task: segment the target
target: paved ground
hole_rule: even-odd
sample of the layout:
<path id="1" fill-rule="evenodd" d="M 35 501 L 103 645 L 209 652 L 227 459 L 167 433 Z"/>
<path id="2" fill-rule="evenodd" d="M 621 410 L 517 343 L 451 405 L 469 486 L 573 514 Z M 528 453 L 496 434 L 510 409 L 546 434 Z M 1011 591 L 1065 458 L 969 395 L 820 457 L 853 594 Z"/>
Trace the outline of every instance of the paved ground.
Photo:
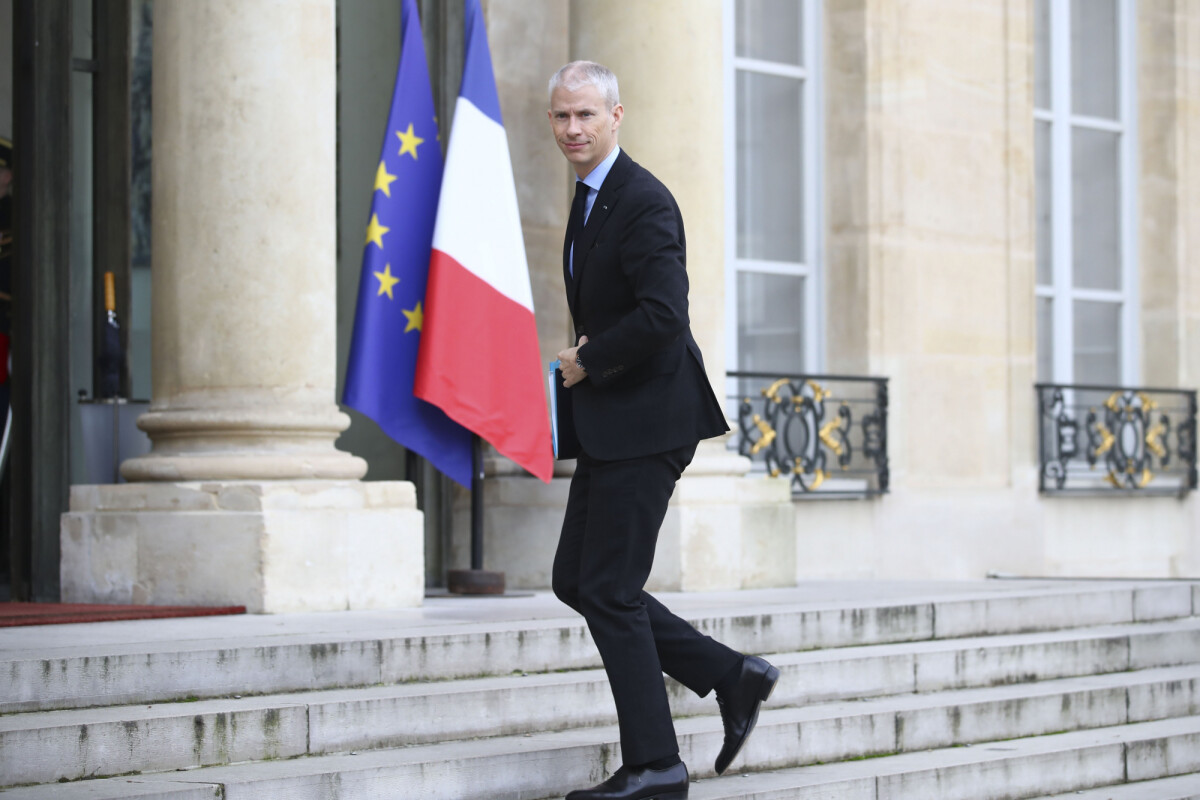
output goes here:
<path id="1" fill-rule="evenodd" d="M 107 650 L 148 643 L 194 643 L 267 636 L 330 641 L 454 630 L 470 631 L 472 625 L 535 620 L 572 619 L 576 616 L 547 591 L 514 596 L 482 598 L 433 596 L 426 599 L 424 607 L 415 609 L 235 616 L 43 626 L 0 629 L 0 654 L 11 656 L 34 651 L 40 656 L 92 647 Z M 1051 589 L 1068 590 L 1082 583 L 1092 588 L 1126 581 L 1022 580 L 940 581 L 807 581 L 794 588 L 704 593 L 661 593 L 656 596 L 678 613 L 728 611 L 732 606 L 758 610 L 773 606 L 811 609 L 927 601 L 957 597 L 982 597 Z"/>

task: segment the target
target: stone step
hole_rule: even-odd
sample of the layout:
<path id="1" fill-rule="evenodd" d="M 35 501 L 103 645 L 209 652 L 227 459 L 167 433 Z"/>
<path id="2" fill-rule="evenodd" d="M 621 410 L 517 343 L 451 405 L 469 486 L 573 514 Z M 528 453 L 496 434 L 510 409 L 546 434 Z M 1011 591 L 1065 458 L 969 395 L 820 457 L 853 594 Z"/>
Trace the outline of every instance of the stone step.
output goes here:
<path id="1" fill-rule="evenodd" d="M 1042 796 L 1031 800 L 1103 800 L 1200 800 L 1200 772 L 1174 777 L 1109 786 L 1088 790 L 1084 790 L 1051 796 Z"/>
<path id="2" fill-rule="evenodd" d="M 885 645 L 769 655 L 782 674 L 770 705 L 781 707 L 918 692 L 923 693 L 1189 664 L 1200 661 L 1200 620 L 1190 619 L 1172 622 L 1098 628 L 1077 631 Z M 310 743 L 320 742 L 321 752 L 416 744 L 433 741 L 611 724 L 616 721 L 609 686 L 603 669 L 426 684 L 417 684 L 281 696 L 279 701 L 309 705 Z M 700 698 L 672 680 L 667 681 L 672 708 L 678 717 L 712 714 L 712 698 Z M 472 708 L 471 716 L 448 714 L 445 709 Z"/>
<path id="3" fill-rule="evenodd" d="M 193 704 L 51 712 L 0 718 L 0 774 L 8 784 L 34 783 L 341 752 L 398 744 L 388 734 L 409 727 L 430 727 L 429 742 L 448 732 L 438 726 L 449 719 L 470 720 L 489 705 L 487 696 L 479 697 L 479 706 L 450 692 L 434 693 L 426 706 L 389 718 L 381 714 L 322 714 L 319 705 L 264 703 L 268 698 L 246 699 L 246 707 L 232 714 L 211 708 L 216 700 Z M 1200 663 L 1186 666 L 929 694 L 911 694 L 764 710 L 755 735 L 740 758 L 752 769 L 766 769 L 1038 735 L 1069 729 L 1097 728 L 1126 723 L 1200 714 Z M 722 727 L 709 698 L 705 716 L 677 720 L 682 747 L 694 753 L 715 753 L 721 747 Z M 583 728 L 574 711 L 585 706 L 535 702 L 533 710 L 547 709 L 541 721 L 505 708 L 517 720 L 547 723 L 516 732 L 546 734 L 556 729 Z M 464 738 L 481 733 L 461 721 L 453 730 Z M 615 737 L 601 746 L 616 749 L 615 726 L 593 727 Z M 591 721 L 610 720 L 607 712 Z M 607 695 L 598 702 L 611 709 Z"/>
<path id="4" fill-rule="evenodd" d="M 78 773 L 55 776 L 74 777 L 374 748 L 610 724 L 616 721 L 604 670 L 576 671 L 208 700 L 191 702 L 14 714 L 0 718 L 0 752 L 29 749 L 50 764 L 59 763 L 50 753 L 76 753 L 62 763 L 79 761 L 85 751 L 136 753 L 142 761 L 81 764 Z M 772 707 L 808 705 L 819 702 L 938 691 L 1187 664 L 1200 655 L 1200 618 L 1043 633 L 892 644 L 771 655 L 783 677 L 772 699 Z M 667 680 L 677 716 L 712 714 L 712 703 Z M 169 743 L 172 761 L 155 761 L 153 743 Z M 454 712 L 463 707 L 474 710 L 468 716 Z"/>
<path id="5" fill-rule="evenodd" d="M 223 800 L 222 787 L 217 784 L 192 783 L 186 780 L 172 781 L 152 779 L 148 781 L 140 777 L 131 777 L 40 786 L 22 787 L 0 791 L 6 800 L 21 800 L 28 798 L 51 800 L 116 800 L 120 798 L 134 798 L 138 800 Z"/>
<path id="6" fill-rule="evenodd" d="M 1200 714 L 1200 663 L 1183 667 L 1046 681 L 1038 683 L 887 697 L 763 711 L 755 734 L 734 765 L 755 771 L 957 746 L 969 746 L 1005 740 Z M 722 738 L 718 717 L 683 720 L 678 727 L 689 732 L 699 752 L 719 750 Z"/>
<path id="7" fill-rule="evenodd" d="M 559 613 L 553 618 L 413 625 L 408 632 L 384 626 L 384 615 L 354 617 L 360 627 L 347 633 L 325 630 L 315 633 L 263 632 L 263 626 L 288 622 L 233 617 L 207 623 L 191 621 L 165 626 L 146 623 L 111 623 L 120 631 L 155 631 L 160 638 L 141 642 L 134 634 L 76 645 L 9 647 L 3 643 L 17 636 L 39 636 L 37 628 L 0 638 L 0 673 L 8 678 L 0 688 L 0 713 L 73 708 L 400 683 L 506 674 L 516 665 L 529 672 L 599 667 L 599 658 L 582 620 Z M 979 591 L 863 603 L 844 600 L 828 603 L 755 602 L 754 598 L 787 596 L 749 593 L 732 604 L 681 613 L 703 631 L 744 652 L 788 652 L 878 644 L 1009 634 L 1182 618 L 1196 614 L 1200 588 L 1186 583 L 1049 584 L 1037 589 Z M 178 631 L 207 629 L 220 624 L 220 638 L 183 638 Z M 361 630 L 363 620 L 381 620 L 379 630 Z"/>
<path id="8" fill-rule="evenodd" d="M 1072 793 L 1127 781 L 1150 781 L 1200 771 L 1200 718 L 1192 717 L 999 742 L 977 747 L 946 749 L 746 775 L 730 775 L 693 784 L 689 800 L 894 800 L 1023 800 L 1041 795 L 1048 790 L 1061 796 L 1078 797 Z"/>
<path id="9" fill-rule="evenodd" d="M 180 798 L 209 797 L 225 800 L 381 800 L 385 798 L 421 798 L 425 800 L 520 800 L 561 797 L 566 790 L 597 783 L 620 762 L 602 730 L 577 730 L 555 734 L 491 739 L 360 753 L 204 768 L 188 771 L 8 789 L 5 800 L 105 800 L 128 797 Z M 974 747 L 954 747 L 751 774 L 696 780 L 689 795 L 694 800 L 1022 800 L 1050 791 L 1062 794 L 1127 781 L 1148 781 L 1200 771 L 1200 717 L 1189 717 L 998 742 Z M 694 774 L 709 771 L 710 752 L 689 761 Z M 686 761 L 691 757 L 689 736 L 681 736 Z"/>

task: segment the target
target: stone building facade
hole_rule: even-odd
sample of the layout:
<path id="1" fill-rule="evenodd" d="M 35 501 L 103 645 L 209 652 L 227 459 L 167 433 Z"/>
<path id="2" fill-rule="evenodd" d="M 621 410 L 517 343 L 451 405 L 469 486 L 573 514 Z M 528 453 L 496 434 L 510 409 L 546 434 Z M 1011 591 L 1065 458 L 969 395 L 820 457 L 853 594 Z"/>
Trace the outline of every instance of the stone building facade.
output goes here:
<path id="1" fill-rule="evenodd" d="M 808 373 L 887 377 L 888 492 L 849 500 L 824 499 L 819 490 L 795 501 L 790 515 L 765 496 L 737 500 L 754 535 L 727 535 L 732 525 L 697 540 L 696 552 L 721 553 L 711 562 L 682 555 L 657 576 L 664 587 L 730 588 L 812 578 L 970 578 L 995 573 L 1066 576 L 1183 576 L 1200 574 L 1200 508 L 1184 474 L 1168 493 L 1149 497 L 1144 490 L 1109 491 L 1082 474 L 1081 494 L 1040 492 L 1039 430 L 1054 438 L 1034 384 L 1103 382 L 1106 386 L 1195 389 L 1200 382 L 1200 272 L 1188 257 L 1200 234 L 1196 187 L 1200 128 L 1200 10 L 1188 3 L 949 2 L 695 3 L 490 3 L 502 104 L 520 112 L 509 128 L 514 150 L 538 169 L 516 168 L 546 352 L 557 349 L 565 328 L 557 263 L 570 185 L 547 142 L 539 113 L 544 90 L 538 78 L 557 62 L 586 57 L 610 65 L 621 79 L 626 116 L 620 143 L 673 187 L 688 225 L 693 318 L 716 387 L 744 365 L 730 355 L 738 336 L 733 280 L 741 222 L 729 199 L 750 193 L 729 170 L 745 167 L 745 103 L 739 106 L 736 66 L 796 38 L 807 88 L 819 95 L 814 122 L 797 121 L 815 143 L 817 207 L 794 215 L 821 238 L 811 282 L 820 288 L 814 335 L 822 345 Z M 1038 304 L 1052 266 L 1038 246 L 1054 232 L 1037 196 L 1049 193 L 1036 127 L 1050 118 L 1038 89 L 1061 63 L 1073 64 L 1080 76 L 1059 91 L 1082 103 L 1092 83 L 1129 107 L 1121 136 L 1133 162 L 1119 174 L 1121 215 L 1122 324 L 1113 373 L 1085 372 L 1088 342 L 1082 339 L 1054 366 Z M 497 564 L 543 587 L 563 490 L 535 490 L 515 478 L 499 478 L 492 487 Z M 1072 178 L 1080 195 L 1072 236 L 1082 248 L 1108 217 L 1089 218 L 1085 191 L 1096 191 L 1109 164 L 1080 156 Z M 1080 391 L 1077 403 L 1081 457 L 1086 449 L 1085 415 L 1113 394 Z M 1095 65 L 1068 51 L 1071 45 L 1111 49 L 1111 63 Z M 684 478 L 677 512 L 705 515 Z M 543 54 L 531 57 L 524 30 L 542 30 Z M 1187 436 L 1173 441 L 1176 469 L 1189 454 Z M 791 519 L 794 541 L 763 535 Z M 788 139 L 789 130 L 770 128 L 764 136 Z M 1076 282 L 1087 283 L 1087 266 L 1075 266 Z M 1103 453 L 1089 473 L 1105 475 Z M 748 491 L 756 472 L 735 482 Z"/>
<path id="2" fill-rule="evenodd" d="M 822 578 L 971 579 L 994 573 L 1054 576 L 1200 576 L 1200 501 L 1196 501 L 1194 397 L 1139 389 L 1196 390 L 1200 376 L 1200 6 L 1185 0 L 920 0 L 485 0 L 484 9 L 515 176 L 543 356 L 551 360 L 571 331 L 561 287 L 561 249 L 572 179 L 547 130 L 546 81 L 562 62 L 596 59 L 617 72 L 626 113 L 619 144 L 673 189 L 688 230 L 692 326 L 737 430 L 745 393 L 764 420 L 760 388 L 745 373 L 788 375 L 799 393 L 791 411 L 820 410 L 820 426 L 769 429 L 780 440 L 802 435 L 789 457 L 823 454 L 824 462 L 761 464 L 769 446 L 743 457 L 767 432 L 755 422 L 725 441 L 706 442 L 679 487 L 661 538 L 653 586 L 685 590 L 742 589 Z M 348 341 L 367 205 L 398 47 L 398 3 L 323 0 L 158 0 L 154 5 L 153 398 L 142 423 L 154 450 L 122 466 L 128 484 L 74 488 L 61 533 L 63 597 L 124 602 L 241 602 L 260 611 L 418 604 L 429 572 L 466 565 L 467 494 L 418 492 L 444 534 L 427 533 L 399 453 L 361 416 L 349 421 L 335 404 Z M 485 486 L 487 567 L 506 571 L 511 587 L 546 587 L 571 464 L 547 486 L 492 457 Z M 422 3 L 435 95 L 453 97 L 462 20 L 445 3 Z M 887 459 L 872 458 L 861 481 L 839 474 L 839 429 L 858 460 L 884 435 Z M 868 378 L 874 400 L 833 428 L 853 378 Z M 881 427 L 861 427 L 882 406 Z"/>

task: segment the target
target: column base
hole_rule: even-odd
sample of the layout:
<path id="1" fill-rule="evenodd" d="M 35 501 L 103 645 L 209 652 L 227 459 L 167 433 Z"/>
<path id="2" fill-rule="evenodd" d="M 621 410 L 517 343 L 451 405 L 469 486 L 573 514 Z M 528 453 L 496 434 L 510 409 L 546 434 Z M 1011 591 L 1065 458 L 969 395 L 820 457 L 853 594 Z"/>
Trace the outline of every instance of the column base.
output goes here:
<path id="1" fill-rule="evenodd" d="M 279 408 L 269 405 L 270 393 L 258 393 L 267 395 L 262 405 L 272 410 L 264 413 L 258 405 L 250 409 L 237 406 L 216 409 L 152 410 L 139 418 L 137 424 L 154 441 L 151 453 L 126 460 L 121 466 L 122 478 L 131 482 L 259 481 L 264 482 L 304 480 L 344 481 L 361 479 L 367 472 L 367 463 L 361 458 L 335 448 L 334 441 L 349 425 L 349 417 L 331 403 L 316 410 Z M 242 403 L 250 391 L 239 392 Z"/>
<path id="2" fill-rule="evenodd" d="M 71 487 L 70 511 L 61 520 L 61 581 L 63 602 L 169 605 L 242 605 L 255 613 L 374 609 L 420 606 L 424 593 L 424 546 L 423 515 L 417 508 L 411 482 L 309 481 L 141 483 Z"/>
<path id="3" fill-rule="evenodd" d="M 646 588 L 652 591 L 705 591 L 792 586 L 796 581 L 796 543 L 793 502 L 787 481 L 748 475 L 749 461 L 725 450 L 721 440 L 702 442 L 696 458 L 678 483 L 659 535 L 655 564 Z M 543 589 L 551 586 L 551 573 L 571 478 L 555 477 L 549 484 L 497 468 L 484 483 L 484 567 L 505 572 L 509 589 Z M 467 566 L 470 556 L 470 494 L 459 488 L 455 495 L 454 527 L 449 557 L 451 568 Z M 556 476 L 570 469 L 556 469 Z"/>

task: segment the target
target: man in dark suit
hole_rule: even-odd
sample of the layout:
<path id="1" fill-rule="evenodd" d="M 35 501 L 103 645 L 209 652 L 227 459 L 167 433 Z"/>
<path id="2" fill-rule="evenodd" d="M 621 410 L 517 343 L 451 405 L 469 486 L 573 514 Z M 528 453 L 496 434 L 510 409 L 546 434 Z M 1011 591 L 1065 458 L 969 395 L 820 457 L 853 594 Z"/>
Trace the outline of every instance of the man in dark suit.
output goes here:
<path id="1" fill-rule="evenodd" d="M 549 118 L 557 144 L 579 177 L 564 247 L 564 280 L 578 344 L 559 353 L 580 450 L 553 570 L 555 595 L 584 616 L 605 664 L 618 714 L 624 766 L 603 784 L 569 794 L 567 800 L 680 800 L 687 797 L 689 773 L 681 761 L 662 675 L 663 671 L 703 697 L 715 689 L 725 728 L 725 742 L 715 764 L 718 774 L 724 771 L 753 729 L 761 705 L 778 681 L 779 671 L 761 658 L 743 655 L 696 631 L 643 590 L 651 569 L 658 532 L 676 482 L 693 457 L 699 441 L 728 431 L 724 415 L 707 379 L 700 352 L 689 327 L 684 228 L 679 209 L 667 188 L 617 147 L 617 135 L 623 115 L 614 74 L 593 62 L 572 62 L 551 78 Z"/>

